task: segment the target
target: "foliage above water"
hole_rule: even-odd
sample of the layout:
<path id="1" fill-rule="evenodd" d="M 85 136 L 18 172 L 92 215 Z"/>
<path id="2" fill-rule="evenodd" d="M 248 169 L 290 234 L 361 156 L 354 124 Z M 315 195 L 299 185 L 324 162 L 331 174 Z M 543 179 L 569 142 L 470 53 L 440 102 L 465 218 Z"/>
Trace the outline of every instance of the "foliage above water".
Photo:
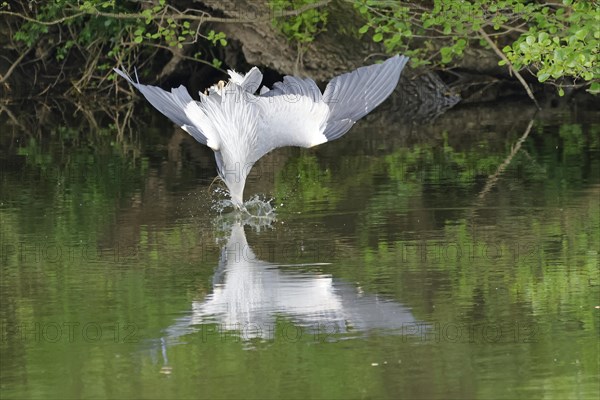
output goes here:
<path id="1" fill-rule="evenodd" d="M 327 23 L 329 13 L 326 9 L 322 10 L 312 9 L 302 12 L 295 16 L 285 17 L 286 16 L 278 17 L 283 11 L 292 7 L 306 6 L 312 3 L 312 0 L 303 0 L 293 2 L 289 0 L 272 0 L 271 4 L 274 14 L 273 24 L 277 27 L 292 40 L 303 43 L 309 43 L 313 41 L 316 35 L 326 31 L 324 27 Z"/>
<path id="2" fill-rule="evenodd" d="M 280 30 L 288 39 L 297 43 L 300 51 L 305 50 L 305 45 L 312 43 L 317 35 L 326 31 L 325 27 L 327 23 L 329 13 L 327 9 L 320 10 L 315 8 L 310 9 L 293 16 L 281 16 L 285 10 L 292 8 L 299 9 L 315 2 L 312 0 L 302 0 L 298 1 L 284 0 L 271 0 L 270 5 L 273 11 L 274 17 L 272 21 L 273 25 Z"/>
<path id="3" fill-rule="evenodd" d="M 372 32 L 372 39 L 377 42 L 382 41 L 389 52 L 404 52 L 413 56 L 413 62 L 422 65 L 434 64 L 448 65 L 455 59 L 461 57 L 466 47 L 478 43 L 486 47 L 491 45 L 498 47 L 502 43 L 506 44 L 502 50 L 506 57 L 498 61 L 500 65 L 512 64 L 516 70 L 528 69 L 535 74 L 540 82 L 553 81 L 561 85 L 570 85 L 561 78 L 571 78 L 574 84 L 582 80 L 592 93 L 600 93 L 600 32 L 597 27 L 600 22 L 600 7 L 588 1 L 566 0 L 561 4 L 518 0 L 489 0 L 461 1 L 435 0 L 429 5 L 417 6 L 409 2 L 394 2 L 374 0 L 355 0 L 354 5 L 367 22 L 358 32 L 363 33 Z M 493 42 L 487 41 L 492 36 Z"/>
<path id="4" fill-rule="evenodd" d="M 49 74 L 60 77 L 65 71 L 73 75 L 80 71 L 80 79 L 71 81 L 75 93 L 86 89 L 108 87 L 105 81 L 115 78 L 110 69 L 116 65 L 135 65 L 142 67 L 150 60 L 163 67 L 158 76 L 170 75 L 181 60 L 193 60 L 219 69 L 224 57 L 223 48 L 229 44 L 226 34 L 207 25 L 211 23 L 271 23 L 299 48 L 299 56 L 321 35 L 327 34 L 329 21 L 341 16 L 349 21 L 342 29 L 361 38 L 365 36 L 382 45 L 388 53 L 403 53 L 409 55 L 414 66 L 452 68 L 469 47 L 490 47 L 497 53 L 499 65 L 506 65 L 519 78 L 519 71 L 528 70 L 541 82 L 557 85 L 562 95 L 564 87 L 584 87 L 593 94 L 600 93 L 600 68 L 598 64 L 600 44 L 600 8 L 597 2 L 582 0 L 564 0 L 560 2 L 513 0 L 476 0 L 466 1 L 434 0 L 426 2 L 379 0 L 270 0 L 266 17 L 250 17 L 232 9 L 233 16 L 215 16 L 224 5 L 215 6 L 208 0 L 194 2 L 193 8 L 183 1 L 58 0 L 43 2 L 11 1 L 0 2 L 0 15 L 9 17 L 2 34 L 9 34 L 15 42 L 12 46 L 20 55 L 0 81 L 1 85 L 30 51 L 35 50 L 35 60 L 46 67 L 47 61 L 53 59 L 56 69 Z M 343 15 L 347 11 L 355 15 Z"/>
<path id="5" fill-rule="evenodd" d="M 43 58 L 54 58 L 63 68 L 72 64 L 74 60 L 83 60 L 85 66 L 81 80 L 72 84 L 77 91 L 101 86 L 104 81 L 115 79 L 111 68 L 117 65 L 132 65 L 143 66 L 148 60 L 156 58 L 160 51 L 171 53 L 173 59 L 189 59 L 218 68 L 222 65 L 218 48 L 228 45 L 225 34 L 206 27 L 202 22 L 211 20 L 210 14 L 199 10 L 192 14 L 181 13 L 164 0 L 153 2 L 118 2 L 114 0 L 58 0 L 34 4 L 21 1 L 0 4 L 0 13 L 18 17 L 19 25 L 9 25 L 14 40 L 25 45 L 28 50 L 44 45 Z M 187 45 L 194 45 L 194 53 L 188 56 L 181 50 Z"/>
<path id="6" fill-rule="evenodd" d="M 517 71 L 527 69 L 537 76 L 538 80 L 559 85 L 561 95 L 563 86 L 586 86 L 591 93 L 600 93 L 600 67 L 598 63 L 600 55 L 600 8 L 597 3 L 584 0 L 565 0 L 561 3 L 534 2 L 521 0 L 485 0 L 463 1 L 439 0 L 424 2 L 377 0 L 348 0 L 366 22 L 357 29 L 359 35 L 369 34 L 374 42 L 381 42 L 389 53 L 403 53 L 410 56 L 414 66 L 450 66 L 464 55 L 465 49 L 470 46 L 495 47 L 499 56 L 499 65 L 511 64 Z M 283 20 L 277 18 L 276 23 L 288 37 L 310 43 L 317 34 L 325 30 L 322 25 L 326 23 L 326 10 L 321 12 L 325 17 L 319 20 L 314 9 L 310 13 L 310 18 L 303 13 Z M 319 3 L 315 0 L 305 0 L 293 3 L 299 8 L 308 3 Z M 281 0 L 273 3 L 291 3 Z"/>

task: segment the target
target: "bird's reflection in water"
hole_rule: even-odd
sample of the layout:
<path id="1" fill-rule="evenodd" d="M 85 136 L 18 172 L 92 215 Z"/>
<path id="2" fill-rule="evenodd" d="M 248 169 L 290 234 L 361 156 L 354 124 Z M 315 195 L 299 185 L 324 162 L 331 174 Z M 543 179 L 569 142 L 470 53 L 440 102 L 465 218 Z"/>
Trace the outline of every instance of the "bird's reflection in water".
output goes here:
<path id="1" fill-rule="evenodd" d="M 335 279 L 331 275 L 314 271 L 314 266 L 326 266 L 328 263 L 312 264 L 274 264 L 258 259 L 247 242 L 243 223 L 238 221 L 230 223 L 230 235 L 223 247 L 218 268 L 213 278 L 213 292 L 201 301 L 193 301 L 190 315 L 180 319 L 165 331 L 167 340 L 178 342 L 181 336 L 202 330 L 204 335 L 235 335 L 242 340 L 261 339 L 270 340 L 277 339 L 277 324 L 286 319 L 294 326 L 293 335 L 309 334 L 313 337 L 351 337 L 374 331 L 396 334 L 413 334 L 420 330 L 414 328 L 421 325 L 415 319 L 408 308 L 394 301 L 375 295 L 365 293 L 355 285 Z M 313 271 L 305 270 L 309 265 Z"/>

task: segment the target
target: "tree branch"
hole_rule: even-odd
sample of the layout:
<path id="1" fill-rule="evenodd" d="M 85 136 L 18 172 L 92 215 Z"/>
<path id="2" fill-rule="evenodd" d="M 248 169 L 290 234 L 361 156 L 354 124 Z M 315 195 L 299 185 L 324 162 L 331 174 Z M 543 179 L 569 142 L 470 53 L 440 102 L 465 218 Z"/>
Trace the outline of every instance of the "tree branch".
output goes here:
<path id="1" fill-rule="evenodd" d="M 14 70 L 23 59 L 35 46 L 36 45 L 32 45 L 32 46 L 20 54 L 20 55 L 15 61 L 9 68 L 5 74 L 4 76 L 0 75 L 0 84 L 4 83 L 10 76 L 13 72 Z"/>
<path id="2" fill-rule="evenodd" d="M 183 12 L 179 13 L 154 15 L 150 18 L 153 20 L 160 20 L 165 18 L 170 18 L 174 20 L 181 20 L 205 22 L 232 23 L 252 23 L 269 21 L 276 16 L 283 17 L 296 16 L 304 12 L 312 9 L 324 7 L 329 4 L 331 0 L 324 0 L 319 2 L 306 5 L 298 9 L 278 12 L 272 12 L 262 17 L 246 17 L 238 16 L 222 18 L 223 17 L 215 17 L 208 15 L 196 15 Z M 0 10 L 0 15 L 7 15 L 17 17 L 30 22 L 48 26 L 59 24 L 85 15 L 98 16 L 117 19 L 148 19 L 147 15 L 140 13 L 118 13 L 102 12 L 95 9 L 82 11 L 50 21 L 41 21 L 23 14 L 10 11 L 6 11 Z"/>
<path id="3" fill-rule="evenodd" d="M 520 73 L 516 70 L 510 61 L 491 39 L 485 31 L 481 27 L 478 32 L 485 41 L 491 46 L 493 50 L 508 66 L 510 71 L 514 73 L 516 77 L 522 85 L 530 98 L 532 99 L 536 106 L 538 110 L 542 110 L 538 103 L 531 89 Z"/>

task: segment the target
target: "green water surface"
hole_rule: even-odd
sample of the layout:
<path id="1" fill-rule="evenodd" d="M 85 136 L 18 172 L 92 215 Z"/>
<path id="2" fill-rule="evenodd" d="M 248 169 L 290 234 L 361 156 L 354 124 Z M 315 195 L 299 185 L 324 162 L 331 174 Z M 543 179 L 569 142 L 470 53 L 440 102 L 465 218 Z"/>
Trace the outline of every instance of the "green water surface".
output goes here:
<path id="1" fill-rule="evenodd" d="M 272 200 L 277 215 L 271 223 L 250 223 L 214 210 L 219 197 L 212 154 L 157 117 L 120 135 L 108 122 L 92 129 L 61 121 L 29 132 L 0 115 L 1 168 L 0 229 L 0 398 L 106 398 L 232 398 L 513 399 L 518 398 L 597 399 L 600 394 L 599 362 L 600 304 L 600 125 L 598 112 L 556 108 L 533 115 L 529 107 L 490 114 L 490 108 L 455 109 L 426 126 L 373 118 L 359 123 L 344 139 L 312 149 L 277 149 L 256 165 L 246 187 L 246 198 L 258 193 Z"/>

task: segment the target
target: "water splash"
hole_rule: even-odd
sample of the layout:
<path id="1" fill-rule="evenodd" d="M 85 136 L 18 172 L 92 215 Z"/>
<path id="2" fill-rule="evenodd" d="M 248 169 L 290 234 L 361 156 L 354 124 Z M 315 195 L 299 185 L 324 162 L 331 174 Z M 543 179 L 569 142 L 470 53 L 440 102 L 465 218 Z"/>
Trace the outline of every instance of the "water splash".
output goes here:
<path id="1" fill-rule="evenodd" d="M 237 208 L 229 198 L 229 192 L 224 188 L 216 188 L 213 192 L 216 196 L 212 204 L 211 209 L 219 214 L 219 217 L 214 221 L 218 230 L 229 230 L 233 224 L 240 223 L 254 228 L 257 232 L 272 225 L 276 220 L 276 208 L 272 205 L 273 199 L 268 199 L 260 195 L 255 195 L 244 203 L 241 210 Z"/>
<path id="2" fill-rule="evenodd" d="M 231 211 L 231 209 L 235 208 L 233 204 L 229 198 L 229 194 L 228 189 L 216 186 L 213 192 L 214 196 L 212 202 L 211 209 L 219 214 L 223 214 L 223 213 Z"/>
<path id="3" fill-rule="evenodd" d="M 259 195 L 255 195 L 244 203 L 244 211 L 250 215 L 256 217 L 274 217 L 276 209 L 271 203 L 275 200 L 272 198 L 269 199 L 263 198 Z"/>

